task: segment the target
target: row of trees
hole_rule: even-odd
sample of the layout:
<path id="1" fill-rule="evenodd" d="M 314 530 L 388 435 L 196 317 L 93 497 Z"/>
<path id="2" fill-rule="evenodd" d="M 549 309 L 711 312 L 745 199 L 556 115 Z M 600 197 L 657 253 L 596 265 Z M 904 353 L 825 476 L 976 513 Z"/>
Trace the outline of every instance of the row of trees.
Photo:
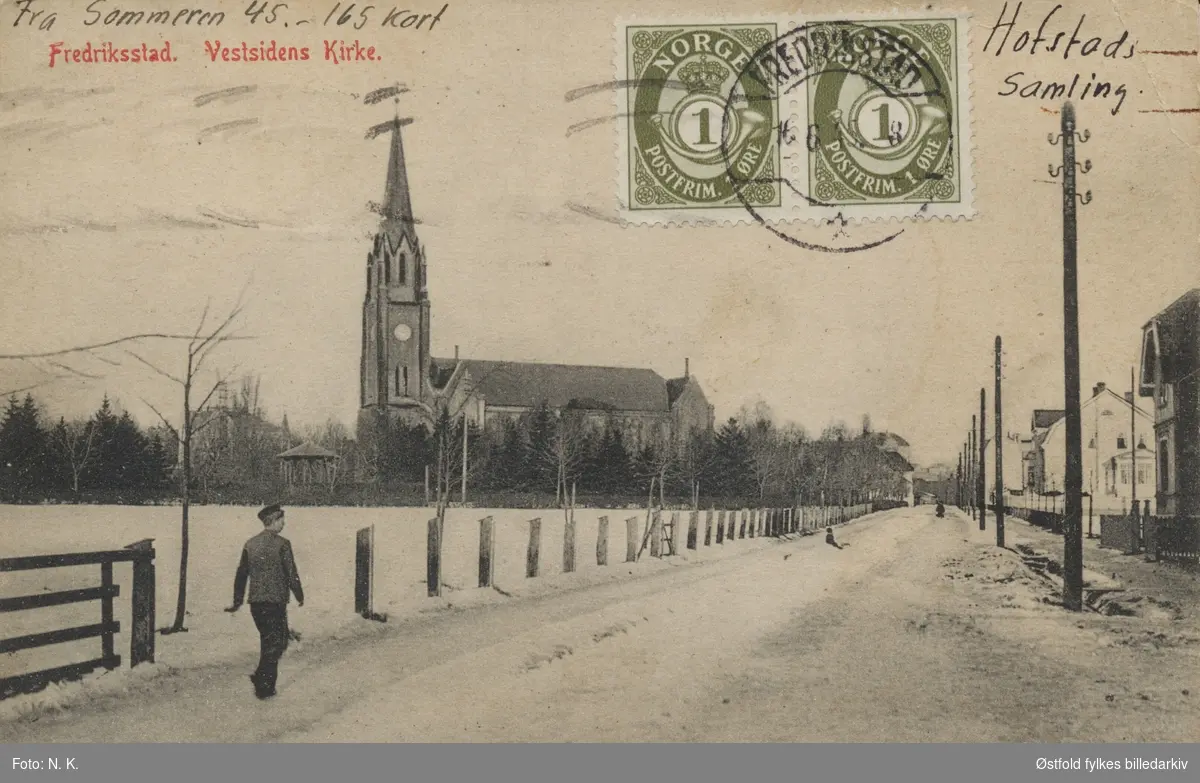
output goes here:
<path id="1" fill-rule="evenodd" d="M 745 407 L 713 432 L 697 431 L 675 437 L 661 428 L 645 438 L 634 438 L 614 417 L 602 420 L 574 405 L 557 412 L 544 406 L 514 420 L 483 430 L 471 423 L 464 439 L 463 418 L 454 419 L 443 409 L 433 427 L 380 420 L 354 449 L 361 480 L 386 483 L 420 483 L 430 467 L 430 480 L 452 499 L 460 499 L 464 468 L 471 497 L 485 491 L 552 493 L 561 502 L 570 491 L 632 499 L 646 496 L 652 484 L 660 497 L 794 502 L 904 496 L 904 473 L 881 446 L 880 436 L 867 428 L 854 434 L 843 425 L 833 425 L 813 440 L 801 426 L 777 424 L 765 403 Z"/>
<path id="2" fill-rule="evenodd" d="M 99 493 L 109 497 L 158 495 L 168 490 L 168 482 L 174 459 L 160 434 L 142 430 L 127 412 L 117 412 L 107 396 L 93 415 L 85 419 L 48 421 L 32 396 L 27 394 L 23 401 L 10 397 L 0 423 L 0 499 L 10 502 L 24 502 L 49 498 L 76 499 Z"/>
<path id="3" fill-rule="evenodd" d="M 483 430 L 472 424 L 466 434 L 469 498 L 484 492 L 528 492 L 565 498 L 569 492 L 629 499 L 644 498 L 653 486 L 657 495 L 675 498 L 813 502 L 903 494 L 903 478 L 872 432 L 851 433 L 842 425 L 830 427 L 814 440 L 800 427 L 777 424 L 766 405 L 745 407 L 713 432 L 694 431 L 679 440 L 660 430 L 639 442 L 614 420 L 598 422 L 576 406 L 557 412 L 544 406 L 527 415 Z M 206 411 L 192 443 L 193 483 L 201 496 L 236 496 L 239 489 L 268 494 L 280 490 L 276 455 L 303 439 L 322 444 L 341 455 L 338 482 L 419 486 L 428 476 L 453 500 L 461 499 L 463 424 L 442 411 L 435 427 L 380 420 L 373 436 L 357 444 L 337 421 L 297 434 L 268 421 L 259 402 L 257 380 L 245 377 L 231 397 Z M 173 433 L 161 428 L 142 430 L 127 412 L 119 412 L 107 396 L 90 418 L 49 421 L 31 395 L 22 400 L 11 397 L 0 421 L 0 498 L 9 502 L 102 497 L 125 500 L 177 496 L 180 487 L 171 478 L 180 446 Z"/>

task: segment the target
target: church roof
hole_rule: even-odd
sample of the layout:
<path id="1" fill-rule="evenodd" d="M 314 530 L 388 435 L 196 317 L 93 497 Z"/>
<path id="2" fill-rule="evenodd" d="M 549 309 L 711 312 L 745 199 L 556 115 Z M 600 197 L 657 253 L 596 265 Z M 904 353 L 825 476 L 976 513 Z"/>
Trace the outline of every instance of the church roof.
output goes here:
<path id="1" fill-rule="evenodd" d="M 400 236 L 407 235 L 412 245 L 416 247 L 415 224 L 407 175 L 406 163 L 401 136 L 401 127 L 411 123 L 410 119 L 397 118 L 390 123 L 392 127 L 391 143 L 384 200 L 381 209 L 384 227 L 394 244 L 398 245 Z"/>
<path id="2" fill-rule="evenodd" d="M 656 371 L 646 369 L 476 360 L 463 360 L 476 390 L 490 405 L 534 408 L 543 403 L 552 408 L 563 408 L 574 402 L 576 406 L 591 409 L 646 412 L 668 412 L 670 403 L 668 384 Z M 454 366 L 454 360 L 434 359 L 438 365 Z"/>
<path id="3" fill-rule="evenodd" d="M 667 389 L 669 404 L 673 405 L 681 395 L 685 389 L 690 378 L 688 377 L 681 377 L 667 380 Z"/>

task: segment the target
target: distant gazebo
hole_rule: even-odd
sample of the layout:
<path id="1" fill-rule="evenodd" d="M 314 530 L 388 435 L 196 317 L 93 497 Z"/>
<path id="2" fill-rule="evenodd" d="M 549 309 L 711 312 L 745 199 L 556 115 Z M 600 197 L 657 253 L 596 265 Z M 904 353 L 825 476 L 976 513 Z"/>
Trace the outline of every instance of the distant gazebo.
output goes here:
<path id="1" fill-rule="evenodd" d="M 281 466 L 281 472 L 285 485 L 328 484 L 333 475 L 333 471 L 339 458 L 336 453 L 319 445 L 305 442 L 278 455 Z"/>

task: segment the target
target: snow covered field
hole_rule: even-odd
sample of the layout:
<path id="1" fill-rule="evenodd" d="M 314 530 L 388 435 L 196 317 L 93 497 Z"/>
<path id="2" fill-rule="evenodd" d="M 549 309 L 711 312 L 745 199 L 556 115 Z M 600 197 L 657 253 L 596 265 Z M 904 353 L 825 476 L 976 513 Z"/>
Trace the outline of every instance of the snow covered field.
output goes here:
<path id="1" fill-rule="evenodd" d="M 426 597 L 426 524 L 433 511 L 419 508 L 331 508 L 289 507 L 284 535 L 292 540 L 307 599 L 304 608 L 290 607 L 290 623 L 305 641 L 377 631 L 380 627 L 353 614 L 355 530 L 375 525 L 375 611 L 399 617 L 461 604 L 504 600 L 502 594 L 521 594 L 614 579 L 693 561 L 717 558 L 772 544 L 772 539 L 743 539 L 704 548 L 704 512 L 700 520 L 699 551 L 655 562 L 644 554 L 640 563 L 626 564 L 626 518 L 636 515 L 640 536 L 646 511 L 585 509 L 576 510 L 576 574 L 562 574 L 564 524 L 563 511 L 450 509 L 446 521 L 443 568 L 444 594 L 440 600 Z M 144 667 L 147 676 L 167 667 L 194 668 L 240 657 L 257 650 L 258 641 L 248 610 L 231 615 L 222 610 L 231 603 L 233 579 L 242 543 L 262 528 L 252 507 L 198 506 L 191 512 L 187 634 L 157 636 L 156 665 Z M 179 507 L 65 506 L 0 506 L 0 535 L 6 557 L 121 548 L 143 538 L 154 538 L 157 585 L 157 624 L 160 629 L 173 623 L 177 595 L 180 540 Z M 0 574 L 0 597 L 99 585 L 99 565 Z M 99 622 L 99 601 L 6 614 L 2 636 L 9 637 Z M 0 656 L 0 677 L 99 657 L 99 637 Z M 477 589 L 479 519 L 494 517 L 496 542 L 495 584 L 500 592 Z M 115 645 L 127 677 L 131 565 L 119 562 L 113 574 L 122 591 L 115 603 L 115 617 L 122 625 Z M 542 519 L 539 578 L 526 579 L 525 564 L 530 518 Z M 599 517 L 609 517 L 608 567 L 597 566 L 595 556 Z M 686 541 L 687 512 L 681 512 L 681 541 Z M 0 713 L 12 710 L 17 698 L 0 702 Z M 89 679 L 116 679 L 100 671 Z"/>

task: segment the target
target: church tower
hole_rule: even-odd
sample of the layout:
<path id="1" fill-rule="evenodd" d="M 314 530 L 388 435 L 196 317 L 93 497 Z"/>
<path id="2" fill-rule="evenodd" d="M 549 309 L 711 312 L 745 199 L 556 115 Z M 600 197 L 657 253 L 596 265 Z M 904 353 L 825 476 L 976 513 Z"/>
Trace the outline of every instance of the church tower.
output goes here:
<path id="1" fill-rule="evenodd" d="M 392 123 L 390 152 L 384 200 L 380 210 L 382 220 L 367 257 L 366 272 L 366 291 L 363 308 L 360 390 L 360 423 L 364 414 L 373 413 L 414 421 L 424 417 L 424 405 L 430 395 L 430 305 L 427 292 L 424 249 L 417 239 L 400 130 L 412 120 L 398 118 Z"/>

